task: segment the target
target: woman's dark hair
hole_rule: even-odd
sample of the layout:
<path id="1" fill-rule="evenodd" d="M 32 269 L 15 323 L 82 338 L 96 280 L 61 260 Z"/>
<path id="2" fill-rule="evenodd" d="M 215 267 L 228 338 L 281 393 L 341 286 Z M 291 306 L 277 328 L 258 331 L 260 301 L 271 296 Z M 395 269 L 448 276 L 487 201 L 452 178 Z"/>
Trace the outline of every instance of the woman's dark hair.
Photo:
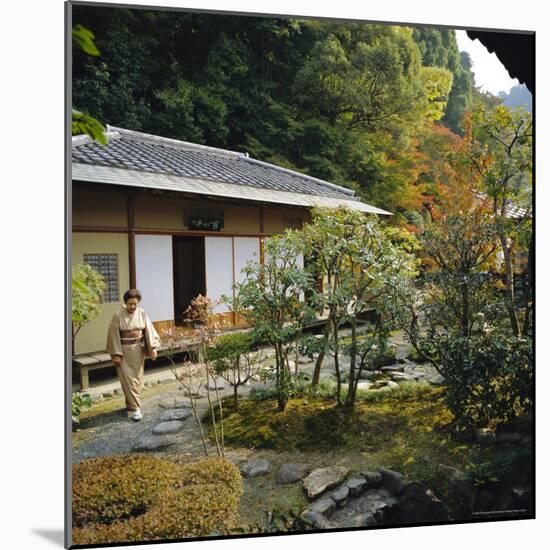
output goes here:
<path id="1" fill-rule="evenodd" d="M 129 299 L 133 298 L 137 298 L 140 302 L 142 298 L 141 292 L 137 289 L 130 289 L 125 292 L 123 296 L 124 303 L 127 303 Z"/>

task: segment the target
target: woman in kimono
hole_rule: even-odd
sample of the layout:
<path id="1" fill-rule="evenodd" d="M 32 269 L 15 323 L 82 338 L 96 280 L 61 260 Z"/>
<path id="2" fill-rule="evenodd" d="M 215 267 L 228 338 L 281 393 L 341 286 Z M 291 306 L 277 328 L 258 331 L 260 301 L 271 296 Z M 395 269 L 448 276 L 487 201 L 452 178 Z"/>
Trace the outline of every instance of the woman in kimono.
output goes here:
<path id="1" fill-rule="evenodd" d="M 144 384 L 144 360 L 147 354 L 154 362 L 157 356 L 157 350 L 160 345 L 160 339 L 152 323 L 143 309 L 138 306 L 142 297 L 140 291 L 132 288 L 124 293 L 124 306 L 113 316 L 108 332 L 107 351 L 111 356 L 117 372 L 125 398 L 128 416 L 137 421 L 142 419 L 140 393 Z"/>

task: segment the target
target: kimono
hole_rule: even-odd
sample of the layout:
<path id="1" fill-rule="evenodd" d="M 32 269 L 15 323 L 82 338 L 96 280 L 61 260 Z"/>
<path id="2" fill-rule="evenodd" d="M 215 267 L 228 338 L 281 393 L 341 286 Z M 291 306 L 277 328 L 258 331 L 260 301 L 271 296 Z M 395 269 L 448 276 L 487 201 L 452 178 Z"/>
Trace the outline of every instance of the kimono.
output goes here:
<path id="1" fill-rule="evenodd" d="M 107 346 L 107 351 L 111 356 L 118 355 L 122 356 L 121 364 L 116 369 L 125 397 L 127 411 L 134 411 L 140 408 L 140 393 L 144 384 L 144 358 L 160 346 L 160 339 L 152 323 L 143 309 L 137 307 L 134 313 L 130 315 L 124 306 L 113 317 L 108 331 Z"/>

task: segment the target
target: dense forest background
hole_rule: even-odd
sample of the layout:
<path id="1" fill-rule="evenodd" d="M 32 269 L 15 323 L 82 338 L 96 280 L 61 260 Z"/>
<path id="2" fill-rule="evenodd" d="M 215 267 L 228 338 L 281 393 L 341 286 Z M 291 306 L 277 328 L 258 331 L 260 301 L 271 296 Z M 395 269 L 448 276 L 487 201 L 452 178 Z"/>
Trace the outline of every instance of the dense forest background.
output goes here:
<path id="1" fill-rule="evenodd" d="M 467 116 L 476 101 L 491 106 L 504 100 L 481 92 L 474 87 L 470 57 L 458 50 L 454 30 L 336 22 L 73 6 L 73 22 L 92 30 L 101 55 L 95 58 L 75 49 L 73 71 L 73 106 L 108 124 L 188 141 L 250 153 L 253 157 L 355 189 L 365 201 L 395 212 L 394 221 L 419 226 L 429 213 L 437 186 L 449 176 L 440 161 L 460 146 Z"/>

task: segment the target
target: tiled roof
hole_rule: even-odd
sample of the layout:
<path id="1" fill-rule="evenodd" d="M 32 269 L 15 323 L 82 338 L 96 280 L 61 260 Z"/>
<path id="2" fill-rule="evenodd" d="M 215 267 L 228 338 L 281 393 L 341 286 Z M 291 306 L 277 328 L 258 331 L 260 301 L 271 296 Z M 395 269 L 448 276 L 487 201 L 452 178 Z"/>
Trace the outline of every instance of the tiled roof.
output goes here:
<path id="1" fill-rule="evenodd" d="M 147 173 L 179 176 L 229 184 L 260 188 L 266 190 L 287 192 L 351 200 L 357 200 L 353 191 L 297 172 L 249 158 L 247 154 L 228 151 L 150 135 L 109 126 L 107 146 L 103 146 L 82 136 L 73 137 L 72 159 L 73 163 L 123 169 Z"/>

